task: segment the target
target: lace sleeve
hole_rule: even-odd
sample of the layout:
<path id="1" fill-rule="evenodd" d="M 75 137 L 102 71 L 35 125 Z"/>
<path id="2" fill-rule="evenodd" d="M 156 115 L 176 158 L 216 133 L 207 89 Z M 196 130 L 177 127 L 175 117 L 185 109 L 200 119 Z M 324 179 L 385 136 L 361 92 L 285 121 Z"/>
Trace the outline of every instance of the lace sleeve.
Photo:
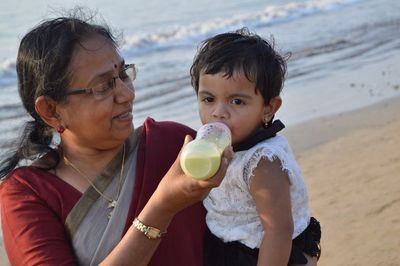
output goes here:
<path id="1" fill-rule="evenodd" d="M 244 167 L 243 175 L 244 181 L 250 190 L 250 184 L 251 180 L 254 175 L 254 170 L 258 165 L 258 164 L 261 159 L 265 159 L 271 161 L 279 160 L 281 164 L 281 169 L 288 175 L 290 184 L 293 184 L 295 178 L 295 174 L 292 165 L 296 163 L 292 157 L 288 155 L 287 151 L 285 151 L 285 147 L 273 147 L 273 145 L 267 146 L 268 145 L 263 145 L 259 147 L 254 147 L 256 148 L 249 151 L 251 151 L 247 158 L 248 158 L 246 163 Z"/>

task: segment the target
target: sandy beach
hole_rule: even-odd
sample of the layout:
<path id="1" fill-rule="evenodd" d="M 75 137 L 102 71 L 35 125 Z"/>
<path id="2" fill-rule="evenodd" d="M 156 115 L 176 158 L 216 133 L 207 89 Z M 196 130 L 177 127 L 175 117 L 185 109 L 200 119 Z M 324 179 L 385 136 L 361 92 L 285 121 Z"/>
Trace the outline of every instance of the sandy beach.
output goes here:
<path id="1" fill-rule="evenodd" d="M 400 257 L 399 249 L 400 245 L 400 178 L 400 96 L 355 111 L 315 120 L 287 129 L 286 134 L 291 142 L 308 185 L 310 196 L 310 202 L 312 213 L 320 220 L 322 228 L 322 257 L 318 265 L 399 265 Z"/>

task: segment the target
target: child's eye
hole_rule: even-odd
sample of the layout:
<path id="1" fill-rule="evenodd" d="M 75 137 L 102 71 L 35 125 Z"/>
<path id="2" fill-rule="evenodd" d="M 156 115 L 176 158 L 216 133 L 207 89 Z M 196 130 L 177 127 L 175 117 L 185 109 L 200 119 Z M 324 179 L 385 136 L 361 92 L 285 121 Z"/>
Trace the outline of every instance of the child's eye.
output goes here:
<path id="1" fill-rule="evenodd" d="M 233 99 L 231 102 L 231 103 L 236 105 L 240 105 L 244 104 L 243 100 L 239 99 Z"/>
<path id="2" fill-rule="evenodd" d="M 209 103 L 214 101 L 215 100 L 211 97 L 204 97 L 203 100 L 204 102 Z"/>

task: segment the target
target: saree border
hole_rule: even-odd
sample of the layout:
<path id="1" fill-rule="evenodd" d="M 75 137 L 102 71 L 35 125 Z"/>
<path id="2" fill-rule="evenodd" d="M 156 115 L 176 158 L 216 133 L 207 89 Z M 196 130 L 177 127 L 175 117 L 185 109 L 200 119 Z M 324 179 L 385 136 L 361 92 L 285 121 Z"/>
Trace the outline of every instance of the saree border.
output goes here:
<path id="1" fill-rule="evenodd" d="M 100 195 L 91 185 L 82 195 L 81 197 L 71 210 L 67 217 L 65 221 L 65 226 L 71 238 L 76 232 L 81 223 L 92 206 L 98 199 Z M 123 149 L 120 150 L 116 156 L 112 159 L 101 173 L 95 178 L 93 182 L 97 189 L 98 189 L 103 193 L 106 189 L 113 179 L 109 177 L 116 175 L 115 174 L 119 171 L 120 163 L 122 159 L 123 153 Z M 126 148 L 125 146 L 126 152 L 125 157 L 130 156 L 133 151 L 136 147 L 139 141 L 139 136 L 141 135 L 143 127 L 141 126 L 134 130 L 134 131 L 125 142 Z"/>

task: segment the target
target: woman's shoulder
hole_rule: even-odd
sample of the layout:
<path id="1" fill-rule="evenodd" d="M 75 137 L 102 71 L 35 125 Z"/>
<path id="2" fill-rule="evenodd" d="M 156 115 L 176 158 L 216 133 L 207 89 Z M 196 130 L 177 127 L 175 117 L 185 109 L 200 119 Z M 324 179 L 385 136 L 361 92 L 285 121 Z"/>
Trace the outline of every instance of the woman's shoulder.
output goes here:
<path id="1" fill-rule="evenodd" d="M 49 206 L 53 209 L 65 216 L 80 197 L 81 193 L 71 186 L 56 176 L 44 170 L 30 166 L 24 166 L 15 169 L 4 179 L 0 185 L 0 196 L 2 203 L 7 202 L 13 204 L 17 201 L 21 201 L 40 202 Z"/>
<path id="2" fill-rule="evenodd" d="M 19 167 L 10 172 L 6 177 L 1 183 L 0 186 L 0 190 L 3 191 L 12 188 L 22 187 L 26 187 L 30 185 L 27 184 L 33 183 L 37 180 L 37 176 L 38 176 L 34 168 L 33 167 L 23 166 L 24 167 Z"/>
<path id="3" fill-rule="evenodd" d="M 158 162 L 160 168 L 160 163 L 162 163 L 167 171 L 174 161 L 182 146 L 186 135 L 190 135 L 194 136 L 195 131 L 184 125 L 170 121 L 156 121 L 152 118 L 148 118 L 144 121 L 139 142 L 138 155 L 145 156 L 145 160 L 142 160 L 142 163 L 147 162 Z"/>
<path id="4" fill-rule="evenodd" d="M 3 191 L 11 189 L 30 190 L 39 193 L 40 190 L 44 189 L 48 189 L 51 187 L 61 187 L 67 183 L 58 178 L 54 175 L 44 170 L 40 169 L 36 167 L 28 166 L 23 166 L 15 169 L 11 172 L 8 175 L 2 182 L 0 185 L 0 190 Z"/>
<path id="5" fill-rule="evenodd" d="M 154 119 L 148 116 L 144 122 L 144 126 L 147 128 L 150 128 L 164 130 L 176 130 L 188 132 L 193 132 L 195 131 L 191 128 L 183 124 L 173 121 L 157 121 Z"/>
<path id="6" fill-rule="evenodd" d="M 143 126 L 145 128 L 144 132 L 148 135 L 163 137 L 164 139 L 171 138 L 183 137 L 186 135 L 191 135 L 193 138 L 195 135 L 195 131 L 191 128 L 187 126 L 177 122 L 171 121 L 157 121 L 152 118 L 149 117 L 144 121 Z"/>
<path id="7" fill-rule="evenodd" d="M 0 196 L 2 205 L 7 205 L 8 202 L 12 203 L 16 200 L 20 201 L 21 197 L 28 199 L 38 197 L 39 193 L 36 177 L 32 168 L 30 167 L 19 167 L 10 172 L 5 179 L 1 182 L 0 187 Z"/>

